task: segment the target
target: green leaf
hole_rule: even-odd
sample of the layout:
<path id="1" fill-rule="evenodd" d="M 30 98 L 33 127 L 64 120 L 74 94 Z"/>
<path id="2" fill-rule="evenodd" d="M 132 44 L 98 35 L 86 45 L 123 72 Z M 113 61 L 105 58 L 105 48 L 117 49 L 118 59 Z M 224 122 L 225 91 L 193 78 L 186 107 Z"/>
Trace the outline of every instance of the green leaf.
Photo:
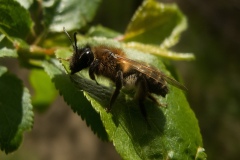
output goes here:
<path id="1" fill-rule="evenodd" d="M 64 26 L 67 30 L 71 30 L 78 29 L 84 26 L 93 19 L 94 16 L 97 8 L 100 2 L 100 0 L 77 0 L 79 1 L 73 0 L 53 0 L 51 1 L 45 1 L 43 2 L 44 14 L 44 22 L 47 29 L 48 27 L 50 31 L 57 32 L 61 32 L 63 29 Z"/>
<path id="2" fill-rule="evenodd" d="M 57 96 L 57 92 L 54 85 L 51 81 L 50 77 L 42 70 L 38 70 L 34 69 L 36 70 L 31 70 L 30 77 L 29 76 L 31 85 L 33 87 L 34 93 L 32 97 L 32 103 L 35 109 L 39 110 L 40 111 L 44 110 L 49 107 L 49 106 Z"/>
<path id="3" fill-rule="evenodd" d="M 96 26 L 91 27 L 86 35 L 86 36 L 93 37 L 95 36 L 98 37 L 115 38 L 116 38 L 116 37 L 121 35 L 121 34 L 108 28 L 104 27 L 100 25 Z"/>
<path id="4" fill-rule="evenodd" d="M 148 53 L 150 53 L 162 57 L 160 58 L 165 58 L 173 60 L 189 60 L 187 61 L 194 60 L 195 58 L 195 56 L 191 53 L 179 53 L 165 49 L 159 46 L 154 45 L 150 45 L 136 42 L 129 42 L 123 45 L 126 46 L 124 47 L 136 49 L 143 52 Z"/>
<path id="5" fill-rule="evenodd" d="M 11 152 L 17 149 L 21 143 L 24 132 L 30 130 L 33 124 L 33 113 L 32 108 L 29 91 L 23 86 L 21 80 L 7 72 L 7 68 L 0 66 L 0 148 L 7 153 Z"/>
<path id="6" fill-rule="evenodd" d="M 78 113 L 81 117 L 82 119 L 86 121 L 87 125 L 90 126 L 94 133 L 95 133 L 102 139 L 107 141 L 108 137 L 101 121 L 100 118 L 99 114 L 93 109 L 88 101 L 87 101 L 82 92 L 75 87 L 74 86 L 69 77 L 69 75 L 65 74 L 64 70 L 61 64 L 59 62 L 58 64 L 56 60 L 55 61 L 47 62 L 47 61 L 43 63 L 43 66 L 45 70 L 50 77 L 55 86 L 63 97 L 66 103 L 70 105 L 73 111 Z"/>
<path id="7" fill-rule="evenodd" d="M 26 9 L 29 9 L 32 4 L 33 4 L 33 0 L 15 0 L 18 2 Z"/>
<path id="8" fill-rule="evenodd" d="M 97 80 L 101 85 L 97 85 L 94 81 L 90 80 L 87 74 L 83 71 L 80 73 L 71 76 L 72 81 L 79 90 L 83 90 L 87 98 L 91 103 L 94 109 L 100 114 L 102 122 L 110 139 L 123 159 L 184 159 L 194 159 L 198 152 L 198 148 L 202 148 L 202 140 L 197 120 L 189 105 L 183 92 L 177 88 L 169 86 L 170 91 L 166 98 L 159 97 L 158 95 L 157 100 L 164 104 L 168 104 L 166 108 L 162 108 L 148 100 L 145 103 L 151 129 L 149 129 L 147 124 L 143 117 L 137 104 L 133 99 L 133 97 L 122 92 L 115 103 L 110 114 L 105 111 L 105 109 L 109 104 L 110 97 L 114 89 L 109 85 L 109 81 L 103 78 Z M 154 65 L 166 74 L 170 75 L 168 71 L 165 69 L 164 65 L 157 57 L 134 50 L 130 49 L 123 49 L 129 58 L 148 63 Z M 111 40 L 97 38 L 86 41 L 87 44 L 94 45 L 110 45 L 118 48 L 122 46 L 118 42 Z M 60 49 L 57 53 L 57 57 L 65 59 L 72 54 Z M 67 72 L 69 72 L 68 62 L 63 61 L 63 64 Z M 104 84 L 108 84 L 108 86 L 103 85 Z"/>
<path id="9" fill-rule="evenodd" d="M 44 40 L 41 45 L 46 48 L 50 48 L 54 46 L 59 46 L 64 47 L 69 46 L 69 41 L 66 41 L 66 35 L 64 34 L 59 33 L 55 32 L 57 33 L 47 34 L 49 35 L 45 38 L 44 39 Z"/>
<path id="10" fill-rule="evenodd" d="M 199 146 L 198 151 L 195 157 L 195 160 L 206 160 L 207 158 L 207 154 L 206 156 L 205 149 L 200 147 Z"/>
<path id="11" fill-rule="evenodd" d="M 14 58 L 18 57 L 17 52 L 16 50 L 10 49 L 3 47 L 5 48 L 0 49 L 0 57 L 14 57 Z"/>
<path id="12" fill-rule="evenodd" d="M 0 35 L 0 43 L 5 37 L 5 35 L 1 34 Z"/>
<path id="13" fill-rule="evenodd" d="M 21 38 L 25 38 L 27 36 L 31 29 L 33 25 L 29 12 L 24 8 L 17 2 L 13 0 L 1 0 L 0 3 L 0 32 L 7 34 L 10 36 Z"/>
<path id="14" fill-rule="evenodd" d="M 165 4 L 159 3 L 154 0 L 145 0 L 141 7 L 136 11 L 131 21 L 128 26 L 123 39 L 128 42 L 131 41 L 141 42 L 147 44 L 152 44 L 161 45 L 162 48 L 168 48 L 172 46 L 177 43 L 181 32 L 186 29 L 186 20 L 178 8 L 175 4 Z"/>

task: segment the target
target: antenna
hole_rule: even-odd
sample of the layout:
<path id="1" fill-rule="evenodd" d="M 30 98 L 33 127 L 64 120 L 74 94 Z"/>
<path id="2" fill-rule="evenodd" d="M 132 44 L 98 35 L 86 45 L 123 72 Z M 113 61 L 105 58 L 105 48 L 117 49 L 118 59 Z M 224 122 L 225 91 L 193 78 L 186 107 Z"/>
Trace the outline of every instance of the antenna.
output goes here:
<path id="1" fill-rule="evenodd" d="M 77 49 L 77 37 L 76 39 L 77 32 L 74 32 L 74 38 L 75 46 Z"/>
<path id="2" fill-rule="evenodd" d="M 69 39 L 73 47 L 73 51 L 74 49 L 76 53 L 77 49 L 77 43 L 76 45 L 77 41 L 76 36 L 77 33 L 75 31 L 74 36 L 74 42 L 75 42 L 74 44 L 70 36 L 66 30 L 65 31 L 65 27 L 63 27 L 63 31 L 65 32 Z"/>

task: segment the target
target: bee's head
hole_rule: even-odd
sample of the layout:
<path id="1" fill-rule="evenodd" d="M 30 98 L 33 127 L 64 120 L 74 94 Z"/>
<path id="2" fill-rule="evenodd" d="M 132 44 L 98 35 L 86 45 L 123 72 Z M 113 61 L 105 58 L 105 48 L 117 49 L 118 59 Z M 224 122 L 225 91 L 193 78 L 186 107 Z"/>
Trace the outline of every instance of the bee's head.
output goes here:
<path id="1" fill-rule="evenodd" d="M 74 52 L 71 58 L 70 59 L 70 66 L 71 74 L 73 74 L 81 70 L 90 66 L 94 59 L 94 55 L 92 51 L 90 46 L 88 45 L 82 48 L 78 48 L 77 46 L 76 31 L 74 34 L 74 44 L 71 39 L 71 38 L 68 33 L 67 33 L 65 29 L 64 30 L 65 32 L 69 38 L 72 44 Z"/>
<path id="2" fill-rule="evenodd" d="M 75 45 L 75 50 L 70 60 L 70 66 L 71 74 L 73 74 L 79 71 L 81 71 L 81 70 L 90 66 L 94 59 L 94 56 L 92 51 L 90 47 L 90 45 L 89 47 L 88 45 L 83 48 L 79 48 L 76 46 Z"/>

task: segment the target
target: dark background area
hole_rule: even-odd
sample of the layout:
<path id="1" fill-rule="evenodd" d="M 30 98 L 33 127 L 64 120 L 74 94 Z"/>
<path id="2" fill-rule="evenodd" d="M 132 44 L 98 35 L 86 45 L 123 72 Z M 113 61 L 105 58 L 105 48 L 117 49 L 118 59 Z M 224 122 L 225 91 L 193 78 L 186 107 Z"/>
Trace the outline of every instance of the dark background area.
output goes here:
<path id="1" fill-rule="evenodd" d="M 195 54 L 197 60 L 189 62 L 173 62 L 176 67 L 179 74 L 183 77 L 183 81 L 189 90 L 187 96 L 191 107 L 194 111 L 198 119 L 203 139 L 204 146 L 209 159 L 226 160 L 233 160 L 240 159 L 240 56 L 240 1 L 236 0 L 218 0 L 213 1 L 203 0 L 163 0 L 162 2 L 170 3 L 171 2 L 177 3 L 179 7 L 188 19 L 188 29 L 183 33 L 179 43 L 172 49 L 181 52 L 191 52 Z M 84 159 L 90 160 L 99 159 L 120 159 L 119 155 L 115 151 L 111 143 L 102 142 L 97 138 L 80 118 L 63 102 L 62 98 L 59 97 L 55 103 L 44 114 L 36 114 L 34 122 L 34 126 L 33 130 L 25 135 L 24 142 L 21 148 L 15 153 L 4 158 L 9 160 L 18 158 L 35 160 L 42 159 L 47 160 Z M 103 0 L 93 23 L 102 25 L 118 31 L 123 32 L 136 9 L 141 4 L 142 0 Z M 15 72 L 23 79 L 27 79 L 28 70 L 16 68 Z"/>
<path id="2" fill-rule="evenodd" d="M 188 98 L 190 105 L 198 118 L 205 148 L 208 155 L 208 159 L 231 160 L 240 159 L 240 82 L 240 48 L 240 42 L 239 38 L 240 34 L 240 1 L 236 1 L 232 0 L 228 1 L 209 1 L 205 0 L 201 1 L 185 1 L 176 1 L 183 13 L 187 16 L 189 25 L 188 29 L 184 34 L 179 44 L 176 48 L 177 50 L 194 52 L 196 60 L 192 62 L 179 64 L 181 72 L 184 73 L 184 79 L 185 83 L 189 89 Z"/>

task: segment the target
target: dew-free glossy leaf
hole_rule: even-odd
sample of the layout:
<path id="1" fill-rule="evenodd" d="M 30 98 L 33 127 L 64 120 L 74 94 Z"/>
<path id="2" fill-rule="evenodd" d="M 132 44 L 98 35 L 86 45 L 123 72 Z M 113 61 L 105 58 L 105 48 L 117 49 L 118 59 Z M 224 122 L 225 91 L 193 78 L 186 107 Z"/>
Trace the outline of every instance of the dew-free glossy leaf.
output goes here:
<path id="1" fill-rule="evenodd" d="M 59 32 L 63 30 L 63 26 L 64 28 L 65 26 L 66 30 L 71 30 L 78 29 L 84 26 L 89 22 L 90 22 L 95 14 L 97 8 L 100 2 L 100 0 L 54 0 L 50 1 L 43 1 L 44 15 L 44 21 L 46 28 L 50 30 L 51 31 Z"/>
<path id="2" fill-rule="evenodd" d="M 175 4 L 166 4 L 160 3 L 154 0 L 145 0 L 141 7 L 136 11 L 132 19 L 127 28 L 124 36 L 124 40 L 128 42 L 131 41 L 135 41 L 147 44 L 151 44 L 160 45 L 164 48 L 168 48 L 172 46 L 177 42 L 181 32 L 186 29 L 186 20 L 178 8 Z"/>

